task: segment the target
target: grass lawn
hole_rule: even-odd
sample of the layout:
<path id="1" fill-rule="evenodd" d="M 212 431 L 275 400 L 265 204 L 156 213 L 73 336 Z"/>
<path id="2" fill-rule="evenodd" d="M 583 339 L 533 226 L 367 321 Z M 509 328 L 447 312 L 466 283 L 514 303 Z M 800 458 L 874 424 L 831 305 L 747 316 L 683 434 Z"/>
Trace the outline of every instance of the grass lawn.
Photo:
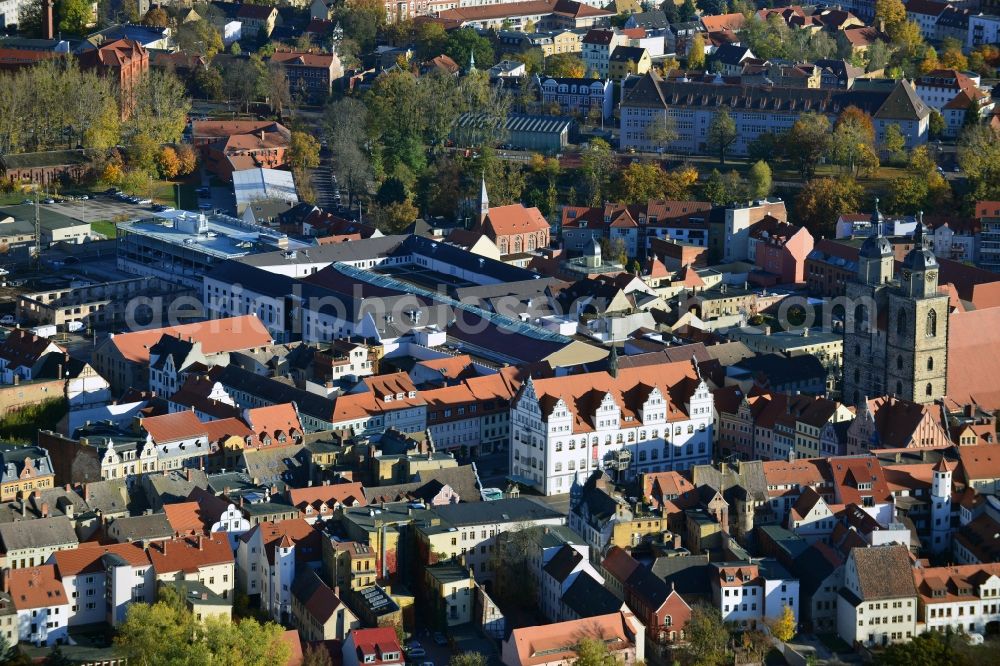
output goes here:
<path id="1" fill-rule="evenodd" d="M 115 224 L 108 220 L 98 220 L 90 223 L 93 232 L 102 234 L 109 239 L 114 239 L 116 236 Z"/>
<path id="2" fill-rule="evenodd" d="M 0 206 L 6 206 L 19 204 L 27 198 L 31 196 L 21 192 L 13 192 L 11 193 L 0 193 Z"/>

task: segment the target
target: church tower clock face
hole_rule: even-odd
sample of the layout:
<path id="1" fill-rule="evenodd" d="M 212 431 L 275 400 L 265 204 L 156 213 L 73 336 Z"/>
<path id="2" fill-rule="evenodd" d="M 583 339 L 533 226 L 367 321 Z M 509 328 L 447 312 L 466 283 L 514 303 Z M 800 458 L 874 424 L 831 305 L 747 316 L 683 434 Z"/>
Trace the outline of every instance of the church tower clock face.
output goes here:
<path id="1" fill-rule="evenodd" d="M 926 274 L 926 281 L 929 282 L 933 282 L 933 281 L 936 277 L 936 273 L 932 271 Z"/>

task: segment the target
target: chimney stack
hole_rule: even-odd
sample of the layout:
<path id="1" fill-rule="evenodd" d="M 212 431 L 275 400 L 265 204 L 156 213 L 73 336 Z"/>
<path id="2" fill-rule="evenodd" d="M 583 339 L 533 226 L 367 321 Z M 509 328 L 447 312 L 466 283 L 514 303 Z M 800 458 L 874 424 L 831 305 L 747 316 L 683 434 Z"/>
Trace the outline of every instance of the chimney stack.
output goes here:
<path id="1" fill-rule="evenodd" d="M 43 32 L 42 37 L 49 40 L 54 39 L 55 35 L 54 24 L 54 0 L 44 0 L 44 15 L 42 21 L 42 28 Z"/>

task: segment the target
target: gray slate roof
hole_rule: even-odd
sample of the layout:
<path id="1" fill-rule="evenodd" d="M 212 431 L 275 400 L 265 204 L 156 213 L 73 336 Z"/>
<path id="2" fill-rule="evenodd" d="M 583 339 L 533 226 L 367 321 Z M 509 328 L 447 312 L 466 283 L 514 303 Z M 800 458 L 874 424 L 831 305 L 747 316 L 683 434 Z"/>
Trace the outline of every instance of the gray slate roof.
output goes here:
<path id="1" fill-rule="evenodd" d="M 70 520 L 63 516 L 33 519 L 4 524 L 0 524 L 0 540 L 6 553 L 13 551 L 28 549 L 50 547 L 68 544 L 78 544 L 78 539 Z"/>

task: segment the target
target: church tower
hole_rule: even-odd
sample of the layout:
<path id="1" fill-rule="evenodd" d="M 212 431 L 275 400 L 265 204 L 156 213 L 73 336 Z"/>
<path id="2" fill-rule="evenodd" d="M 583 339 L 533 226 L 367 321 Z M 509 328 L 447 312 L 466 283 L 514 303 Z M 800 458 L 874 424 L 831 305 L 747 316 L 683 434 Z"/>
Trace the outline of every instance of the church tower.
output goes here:
<path id="1" fill-rule="evenodd" d="M 931 522 L 932 530 L 931 551 L 937 553 L 950 550 L 951 526 L 952 469 L 943 457 L 933 468 L 931 495 L 932 511 Z"/>
<path id="2" fill-rule="evenodd" d="M 876 397 L 886 394 L 884 361 L 885 337 L 876 324 L 879 310 L 885 305 L 888 292 L 894 276 L 894 253 L 890 242 L 883 234 L 884 220 L 879 210 L 877 198 L 871 220 L 872 233 L 864 242 L 859 251 L 856 277 L 845 285 L 846 304 L 843 367 L 842 398 L 845 403 L 859 405 L 868 397 Z"/>
<path id="3" fill-rule="evenodd" d="M 486 185 L 484 175 L 481 182 L 480 206 L 479 217 L 479 224 L 482 225 L 484 224 L 489 211 L 489 203 Z"/>
<path id="4" fill-rule="evenodd" d="M 899 275 L 899 287 L 890 292 L 888 303 L 886 370 L 888 393 L 918 403 L 931 403 L 943 397 L 946 392 L 948 319 L 949 298 L 938 291 L 939 266 L 933 253 L 928 246 L 921 215 L 914 233 L 914 247 L 904 258 Z"/>

